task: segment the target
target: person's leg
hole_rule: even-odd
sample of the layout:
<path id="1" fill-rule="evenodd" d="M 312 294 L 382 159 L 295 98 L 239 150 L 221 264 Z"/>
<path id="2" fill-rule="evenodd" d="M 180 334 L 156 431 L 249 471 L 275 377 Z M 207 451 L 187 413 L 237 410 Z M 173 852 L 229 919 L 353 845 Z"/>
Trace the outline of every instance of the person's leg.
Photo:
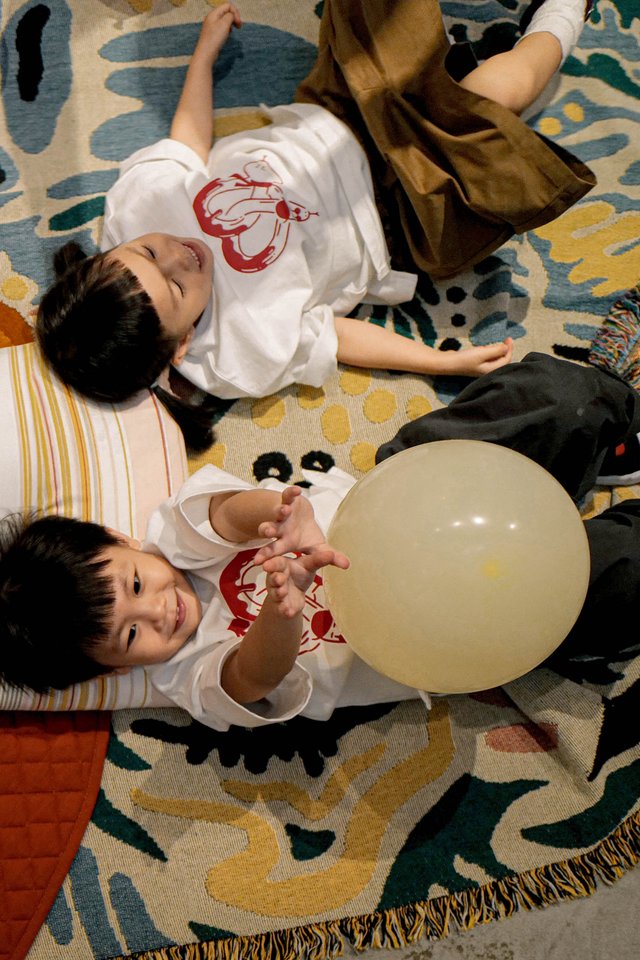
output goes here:
<path id="1" fill-rule="evenodd" d="M 568 57 L 578 42 L 585 22 L 589 21 L 597 0 L 531 0 L 521 18 L 520 27 L 523 38 L 536 33 L 551 33 L 557 38 L 562 49 L 562 63 Z"/>
<path id="2" fill-rule="evenodd" d="M 511 50 L 493 56 L 485 61 L 459 81 L 463 88 L 499 103 L 519 115 L 538 98 L 559 68 L 561 61 L 561 47 L 556 38 L 549 33 L 537 33 L 525 38 Z"/>
<path id="3" fill-rule="evenodd" d="M 580 499 L 593 486 L 606 451 L 640 429 L 640 395 L 618 378 L 594 367 L 587 367 L 538 353 L 531 353 L 518 363 L 510 364 L 471 383 L 445 408 L 432 412 L 406 424 L 391 441 L 381 446 L 376 457 L 378 462 L 408 447 L 437 440 L 458 439 L 484 440 L 509 447 L 533 459 L 555 476 L 573 498 Z"/>
<path id="4" fill-rule="evenodd" d="M 515 233 L 524 233 L 554 219 L 592 188 L 596 177 L 583 163 L 560 146 L 534 132 L 510 108 L 461 86 L 446 69 L 452 49 L 445 32 L 438 0 L 325 0 L 318 61 L 295 95 L 297 100 L 326 107 L 350 127 L 367 152 L 378 204 L 395 266 L 409 271 L 415 265 L 435 277 L 454 275 L 484 258 Z"/>
<path id="5" fill-rule="evenodd" d="M 592 8 L 586 0 L 546 0 L 536 10 L 521 40 L 510 50 L 487 59 L 460 81 L 460 85 L 466 89 L 495 101 L 519 114 L 537 99 L 578 41 L 587 13 Z"/>
<path id="6" fill-rule="evenodd" d="M 587 596 L 581 612 L 573 628 L 555 653 L 544 664 L 552 667 L 576 656 L 587 655 L 604 658 L 610 662 L 622 658 L 625 650 L 637 645 L 639 641 L 633 627 L 637 619 L 638 598 L 640 594 L 640 499 L 629 499 L 585 522 L 591 558 L 591 571 Z"/>

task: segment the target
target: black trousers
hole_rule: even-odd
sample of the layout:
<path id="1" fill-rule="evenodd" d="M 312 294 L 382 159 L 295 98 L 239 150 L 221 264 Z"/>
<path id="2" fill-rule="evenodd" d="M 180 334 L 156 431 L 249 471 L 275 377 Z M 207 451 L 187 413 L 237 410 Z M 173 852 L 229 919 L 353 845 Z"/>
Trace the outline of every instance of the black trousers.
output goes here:
<path id="1" fill-rule="evenodd" d="M 378 462 L 408 447 L 437 440 L 472 439 L 499 443 L 532 458 L 551 473 L 577 502 L 594 486 L 605 452 L 640 430 L 640 395 L 622 380 L 595 367 L 587 367 L 532 352 L 520 362 L 511 364 L 471 382 L 447 407 L 425 415 L 405 425 L 391 441 L 381 446 L 377 455 Z M 585 522 L 591 556 L 591 578 L 586 599 L 578 621 L 549 664 L 583 654 L 615 660 L 618 654 L 638 643 L 636 628 L 640 590 L 640 499 L 630 499 Z"/>

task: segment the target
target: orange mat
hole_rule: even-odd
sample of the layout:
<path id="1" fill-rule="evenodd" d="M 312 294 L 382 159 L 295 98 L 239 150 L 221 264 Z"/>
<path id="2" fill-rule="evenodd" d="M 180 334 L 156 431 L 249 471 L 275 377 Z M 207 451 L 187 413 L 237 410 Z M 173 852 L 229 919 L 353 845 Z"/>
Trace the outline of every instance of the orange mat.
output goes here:
<path id="1" fill-rule="evenodd" d="M 72 862 L 92 814 L 99 788 L 109 737 L 110 713 L 87 712 L 63 714 L 0 713 L 0 960 L 23 960 L 48 913 Z"/>

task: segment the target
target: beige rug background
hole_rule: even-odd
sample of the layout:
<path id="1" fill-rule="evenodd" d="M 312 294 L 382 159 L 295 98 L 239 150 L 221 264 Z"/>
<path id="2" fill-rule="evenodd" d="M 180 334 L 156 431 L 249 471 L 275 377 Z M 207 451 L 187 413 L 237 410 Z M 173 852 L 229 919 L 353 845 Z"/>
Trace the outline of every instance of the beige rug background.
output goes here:
<path id="1" fill-rule="evenodd" d="M 345 944 L 392 944 L 507 915 L 517 909 L 590 893 L 597 878 L 613 880 L 638 859 L 638 659 L 567 678 L 540 670 L 500 691 L 440 701 L 429 719 L 420 704 L 340 713 L 328 724 L 294 722 L 268 734 L 213 734 L 176 711 L 124 711 L 116 715 L 98 806 L 68 877 L 30 953 L 30 960 L 120 956 L 324 958 L 337 955 Z M 19 329 L 48 280 L 51 251 L 70 235 L 94 245 L 99 237 L 103 197 L 123 156 L 165 133 L 198 24 L 209 6 L 204 0 L 5 0 L 0 7 L 4 59 L 0 139 L 0 329 Z M 512 241 L 476 269 L 444 284 L 421 278 L 420 294 L 412 304 L 374 317 L 439 347 L 515 337 L 517 359 L 533 348 L 580 361 L 614 298 L 637 281 L 640 270 L 640 49 L 636 0 L 600 0 L 598 17 L 585 30 L 579 47 L 532 123 L 589 162 L 600 180 L 596 189 L 556 223 Z M 293 388 L 271 398 L 237 402 L 219 423 L 217 443 L 204 458 L 248 479 L 270 473 L 295 482 L 304 466 L 335 464 L 360 477 L 371 468 L 375 449 L 408 419 L 449 401 L 461 383 L 343 368 L 321 391 Z M 260 99 L 289 98 L 312 57 L 318 22 L 315 0 L 246 0 L 241 7 L 247 24 L 218 76 L 218 132 L 253 122 Z M 521 3 L 443 3 L 451 27 L 482 45 L 514 34 Z M 610 496 L 601 490 L 585 509 L 602 508 Z"/>

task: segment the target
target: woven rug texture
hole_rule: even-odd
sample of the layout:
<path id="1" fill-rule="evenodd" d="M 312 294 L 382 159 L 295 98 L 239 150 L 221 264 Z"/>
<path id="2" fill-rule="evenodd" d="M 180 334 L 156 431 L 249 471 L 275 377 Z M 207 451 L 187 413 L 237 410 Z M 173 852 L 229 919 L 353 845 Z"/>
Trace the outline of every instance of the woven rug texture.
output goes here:
<path id="1" fill-rule="evenodd" d="M 592 892 L 599 881 L 612 882 L 637 861 L 640 844 L 640 751 L 637 719 L 640 657 L 617 663 L 585 662 L 569 677 L 541 669 L 497 691 L 438 699 L 430 715 L 419 702 L 338 711 L 326 724 L 300 719 L 273 728 L 217 734 L 173 710 L 116 712 L 97 804 L 66 879 L 29 953 L 29 960 L 124 957 L 167 958 L 326 958 L 338 956 L 347 943 L 360 947 L 443 937 L 455 925 L 468 926 Z M 94 248 L 100 235 L 104 196 L 125 156 L 166 134 L 198 28 L 209 6 L 206 0 L 3 0 L 0 4 L 3 82 L 0 92 L 0 334 L 5 344 L 28 339 L 30 310 L 50 280 L 51 253 L 70 235 Z M 375 308 L 370 320 L 444 349 L 514 337 L 516 360 L 533 349 L 581 362 L 612 304 L 640 278 L 640 13 L 636 0 L 603 0 L 546 99 L 531 112 L 531 125 L 590 164 L 599 185 L 559 220 L 509 242 L 471 271 L 441 283 L 422 275 L 414 302 L 394 308 Z M 375 449 L 409 419 L 449 402 L 464 382 L 344 368 L 321 389 L 292 388 L 272 397 L 234 403 L 218 423 L 216 444 L 191 467 L 210 461 L 246 479 L 300 480 L 303 468 L 339 466 L 359 478 L 372 468 Z M 217 134 L 221 135 L 257 122 L 257 105 L 288 102 L 313 61 L 321 5 L 314 0 L 243 0 L 244 25 L 222 53 L 216 75 Z M 514 0 L 462 0 L 441 4 L 454 36 L 474 41 L 480 54 L 513 41 L 524 4 Z M 596 490 L 583 507 L 586 514 L 638 489 Z"/>

